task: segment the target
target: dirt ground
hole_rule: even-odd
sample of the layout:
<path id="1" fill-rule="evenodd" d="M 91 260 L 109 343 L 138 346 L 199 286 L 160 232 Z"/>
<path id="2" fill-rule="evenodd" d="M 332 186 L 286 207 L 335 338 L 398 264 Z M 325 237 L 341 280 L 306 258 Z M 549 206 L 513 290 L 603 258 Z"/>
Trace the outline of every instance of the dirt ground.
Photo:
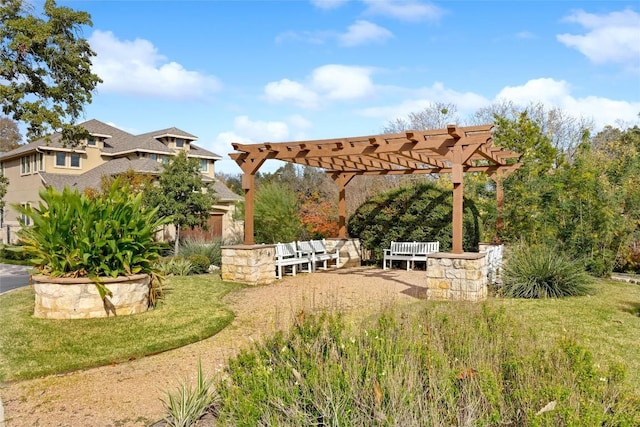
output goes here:
<path id="1" fill-rule="evenodd" d="M 213 337 L 178 349 L 126 363 L 7 384 L 0 389 L 0 397 L 4 404 L 6 427 L 65 426 L 146 426 L 163 418 L 162 400 L 167 390 L 174 390 L 181 381 L 191 381 L 195 378 L 198 360 L 202 360 L 203 372 L 216 376 L 223 372 L 227 360 L 241 349 L 279 329 L 286 329 L 301 311 L 308 313 L 324 310 L 339 311 L 352 315 L 356 319 L 391 304 L 410 302 L 424 295 L 425 271 L 383 270 L 376 268 L 361 267 L 350 269 L 332 270 L 287 277 L 271 285 L 248 288 L 227 296 L 225 301 L 237 316 L 229 326 Z"/>

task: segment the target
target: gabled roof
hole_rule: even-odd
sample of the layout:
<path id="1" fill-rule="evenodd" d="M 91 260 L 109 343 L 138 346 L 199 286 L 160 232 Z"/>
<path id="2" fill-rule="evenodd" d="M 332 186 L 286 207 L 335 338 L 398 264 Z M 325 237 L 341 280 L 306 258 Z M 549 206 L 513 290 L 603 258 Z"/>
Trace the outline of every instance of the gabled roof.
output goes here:
<path id="1" fill-rule="evenodd" d="M 146 158 L 139 158 L 131 160 L 125 157 L 112 160 L 83 174 L 78 175 L 56 174 L 52 173 L 40 172 L 40 175 L 45 185 L 50 186 L 61 192 L 66 187 L 77 190 L 81 192 L 88 188 L 100 189 L 102 176 L 114 176 L 125 173 L 130 170 L 140 173 L 157 174 L 162 173 L 163 165 L 157 161 Z M 242 201 L 244 198 L 232 192 L 225 184 L 216 179 L 213 183 L 214 190 L 218 197 L 219 201 L 224 202 Z"/>
<path id="2" fill-rule="evenodd" d="M 184 138 L 192 141 L 198 138 L 193 135 L 174 127 L 149 132 L 139 135 L 134 135 L 98 120 L 92 119 L 79 124 L 93 135 L 105 138 L 102 154 L 111 156 L 139 151 L 140 152 L 150 152 L 160 154 L 174 154 L 175 152 L 157 139 L 162 136 L 170 136 Z M 0 155 L 0 159 L 4 160 L 34 151 L 38 148 L 45 149 L 65 149 L 61 142 L 61 133 L 55 133 L 50 136 L 50 142 L 43 138 Z M 218 160 L 223 157 L 190 143 L 189 157 L 195 157 Z M 71 147 L 66 148 L 71 151 Z"/>
<path id="3" fill-rule="evenodd" d="M 156 161 L 146 158 L 139 158 L 132 160 L 125 158 L 118 158 L 105 163 L 82 174 L 78 175 L 58 174 L 53 173 L 39 172 L 45 185 L 53 187 L 60 191 L 66 186 L 72 189 L 76 189 L 83 191 L 88 188 L 100 189 L 102 176 L 115 176 L 126 172 L 131 169 L 136 172 L 141 173 L 159 174 L 162 169 L 162 165 Z"/>

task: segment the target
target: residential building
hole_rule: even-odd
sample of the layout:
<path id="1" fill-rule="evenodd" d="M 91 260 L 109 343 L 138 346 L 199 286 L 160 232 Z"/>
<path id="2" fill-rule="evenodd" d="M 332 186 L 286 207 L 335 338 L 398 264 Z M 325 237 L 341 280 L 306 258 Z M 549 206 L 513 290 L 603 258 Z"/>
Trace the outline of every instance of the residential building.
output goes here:
<path id="1" fill-rule="evenodd" d="M 163 165 L 181 150 L 185 151 L 188 157 L 199 159 L 203 182 L 212 182 L 218 197 L 216 205 L 212 207 L 208 236 L 232 240 L 242 235 L 242 224 L 233 220 L 233 213 L 237 202 L 243 199 L 215 178 L 215 162 L 222 157 L 195 144 L 197 137 L 174 127 L 150 132 L 139 135 L 134 135 L 97 120 L 90 120 L 80 124 L 90 133 L 90 138 L 73 147 L 61 144 L 61 134 L 53 134 L 49 140 L 41 139 L 0 155 L 0 170 L 9 180 L 4 211 L 0 217 L 0 241 L 14 241 L 19 222 L 18 214 L 12 204 L 38 204 L 40 188 L 51 187 L 61 190 L 65 187 L 84 191 L 90 188 L 99 190 L 103 176 L 116 176 L 131 170 L 138 173 L 155 174 L 161 173 Z M 164 236 L 170 239 L 174 234 L 173 230 L 167 229 Z"/>

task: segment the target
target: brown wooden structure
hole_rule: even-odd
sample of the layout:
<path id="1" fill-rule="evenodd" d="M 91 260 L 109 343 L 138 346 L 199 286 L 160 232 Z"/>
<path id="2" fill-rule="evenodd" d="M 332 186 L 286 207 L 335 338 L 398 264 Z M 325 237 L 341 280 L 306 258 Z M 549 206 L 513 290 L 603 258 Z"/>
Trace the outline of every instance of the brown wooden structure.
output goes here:
<path id="1" fill-rule="evenodd" d="M 481 172 L 489 174 L 497 183 L 497 201 L 499 209 L 502 204 L 501 179 L 521 165 L 516 162 L 521 154 L 494 146 L 492 142 L 492 125 L 465 127 L 450 124 L 446 129 L 423 131 L 407 131 L 403 133 L 319 140 L 253 144 L 232 143 L 236 152 L 229 155 L 243 170 L 242 186 L 245 191 L 245 245 L 254 245 L 254 226 L 253 222 L 254 204 L 255 175 L 266 160 L 273 159 L 326 169 L 339 187 L 339 238 L 346 238 L 346 209 L 345 188 L 352 178 L 361 175 L 451 174 L 453 186 L 453 253 L 462 253 L 464 172 Z"/>

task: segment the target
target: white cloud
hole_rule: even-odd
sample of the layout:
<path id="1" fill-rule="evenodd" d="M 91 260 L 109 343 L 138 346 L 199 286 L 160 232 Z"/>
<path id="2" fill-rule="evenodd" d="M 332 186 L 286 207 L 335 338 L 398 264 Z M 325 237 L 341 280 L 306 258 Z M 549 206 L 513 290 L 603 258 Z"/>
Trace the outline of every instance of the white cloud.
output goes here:
<path id="1" fill-rule="evenodd" d="M 496 101 L 509 100 L 518 105 L 526 105 L 530 103 L 541 103 L 549 107 L 557 107 L 574 116 L 580 116 L 593 119 L 599 130 L 606 125 L 616 125 L 620 120 L 624 123 L 638 123 L 638 111 L 640 111 L 640 102 L 619 101 L 595 96 L 589 96 L 582 98 L 577 98 L 570 94 L 571 87 L 567 82 L 546 78 L 542 78 L 529 81 L 520 86 L 506 87 L 496 96 Z"/>
<path id="2" fill-rule="evenodd" d="M 437 21 L 445 14 L 444 10 L 434 4 L 430 3 L 421 2 L 417 0 L 362 0 L 367 6 L 366 14 L 375 15 L 381 15 L 387 17 L 391 17 L 405 21 Z"/>
<path id="3" fill-rule="evenodd" d="M 431 105 L 437 102 L 451 103 L 457 106 L 459 114 L 471 114 L 477 111 L 478 109 L 491 103 L 490 100 L 478 94 L 470 92 L 460 92 L 446 88 L 441 82 L 436 82 L 430 87 L 425 87 L 410 91 L 415 94 L 415 98 L 407 99 L 398 104 L 380 107 L 376 107 L 366 108 L 359 111 L 360 114 L 367 117 L 372 117 L 387 121 L 396 118 L 405 117 L 410 113 L 418 112 Z"/>
<path id="4" fill-rule="evenodd" d="M 607 125 L 616 125 L 620 122 L 628 124 L 634 124 L 639 123 L 638 116 L 640 109 L 640 102 L 632 102 L 615 100 L 602 97 L 592 96 L 581 98 L 576 97 L 571 94 L 571 87 L 566 81 L 560 81 L 549 78 L 541 78 L 528 81 L 519 86 L 508 86 L 504 88 L 492 99 L 473 92 L 460 92 L 447 88 L 441 83 L 436 83 L 429 87 L 412 90 L 415 96 L 409 98 L 405 96 L 410 91 L 406 88 L 385 89 L 390 92 L 402 93 L 406 99 L 395 104 L 362 109 L 357 112 L 362 116 L 380 119 L 385 122 L 398 118 L 406 118 L 408 114 L 420 111 L 436 102 L 450 103 L 456 105 L 461 118 L 469 117 L 483 107 L 506 101 L 525 107 L 531 104 L 540 103 L 551 108 L 558 108 L 573 116 L 593 119 L 597 127 L 596 131 Z"/>
<path id="5" fill-rule="evenodd" d="M 339 43 L 343 46 L 351 47 L 365 44 L 368 42 L 383 42 L 393 37 L 393 34 L 388 30 L 371 22 L 363 20 L 358 20 L 348 28 L 347 32 L 338 36 Z"/>
<path id="6" fill-rule="evenodd" d="M 185 69 L 181 64 L 167 61 L 148 40 L 141 39 L 120 41 L 112 32 L 95 30 L 89 39 L 89 43 L 97 55 L 93 60 L 93 66 L 92 71 L 101 77 L 103 82 L 98 89 L 107 92 L 114 92 L 134 95 L 176 99 L 202 99 L 219 90 L 222 86 L 216 77 Z"/>
<path id="7" fill-rule="evenodd" d="M 342 101 L 366 98 L 375 92 L 375 87 L 370 76 L 373 69 L 362 67 L 331 64 L 315 68 L 304 84 L 287 79 L 268 83 L 265 87 L 264 91 L 267 99 L 272 102 L 292 102 L 300 108 L 318 108 L 323 101 Z"/>
<path id="8" fill-rule="evenodd" d="M 302 84 L 288 79 L 283 79 L 276 82 L 271 82 L 266 85 L 264 91 L 266 96 L 269 101 L 274 102 L 292 101 L 297 105 L 303 108 L 315 108 L 318 103 L 318 95 L 313 91 L 309 89 Z"/>
<path id="9" fill-rule="evenodd" d="M 620 12 L 614 12 L 604 15 L 591 14 L 580 10 L 565 18 L 566 21 L 580 24 L 588 31 L 582 35 L 568 34 L 557 34 L 557 40 L 569 47 L 577 49 L 595 63 L 600 64 L 613 62 L 624 64 L 640 72 L 640 15 L 629 8 Z"/>
<path id="10" fill-rule="evenodd" d="M 223 160 L 216 162 L 218 172 L 233 173 L 239 173 L 240 169 L 233 160 L 228 160 L 228 154 L 234 151 L 231 143 L 251 144 L 269 142 L 280 142 L 288 140 L 302 140 L 307 137 L 304 131 L 312 126 L 309 120 L 300 115 L 293 115 L 282 121 L 271 121 L 251 120 L 247 115 L 234 118 L 233 130 L 222 132 L 217 135 L 214 142 L 208 148 L 218 154 L 223 154 Z M 264 172 L 272 172 L 280 166 L 283 166 L 281 162 L 269 161 L 259 171 Z"/>
<path id="11" fill-rule="evenodd" d="M 360 99 L 371 95 L 374 91 L 374 86 L 370 76 L 372 70 L 370 68 L 330 64 L 315 69 L 312 74 L 311 81 L 311 86 L 320 93 L 326 97 L 333 100 L 339 100 Z"/>

